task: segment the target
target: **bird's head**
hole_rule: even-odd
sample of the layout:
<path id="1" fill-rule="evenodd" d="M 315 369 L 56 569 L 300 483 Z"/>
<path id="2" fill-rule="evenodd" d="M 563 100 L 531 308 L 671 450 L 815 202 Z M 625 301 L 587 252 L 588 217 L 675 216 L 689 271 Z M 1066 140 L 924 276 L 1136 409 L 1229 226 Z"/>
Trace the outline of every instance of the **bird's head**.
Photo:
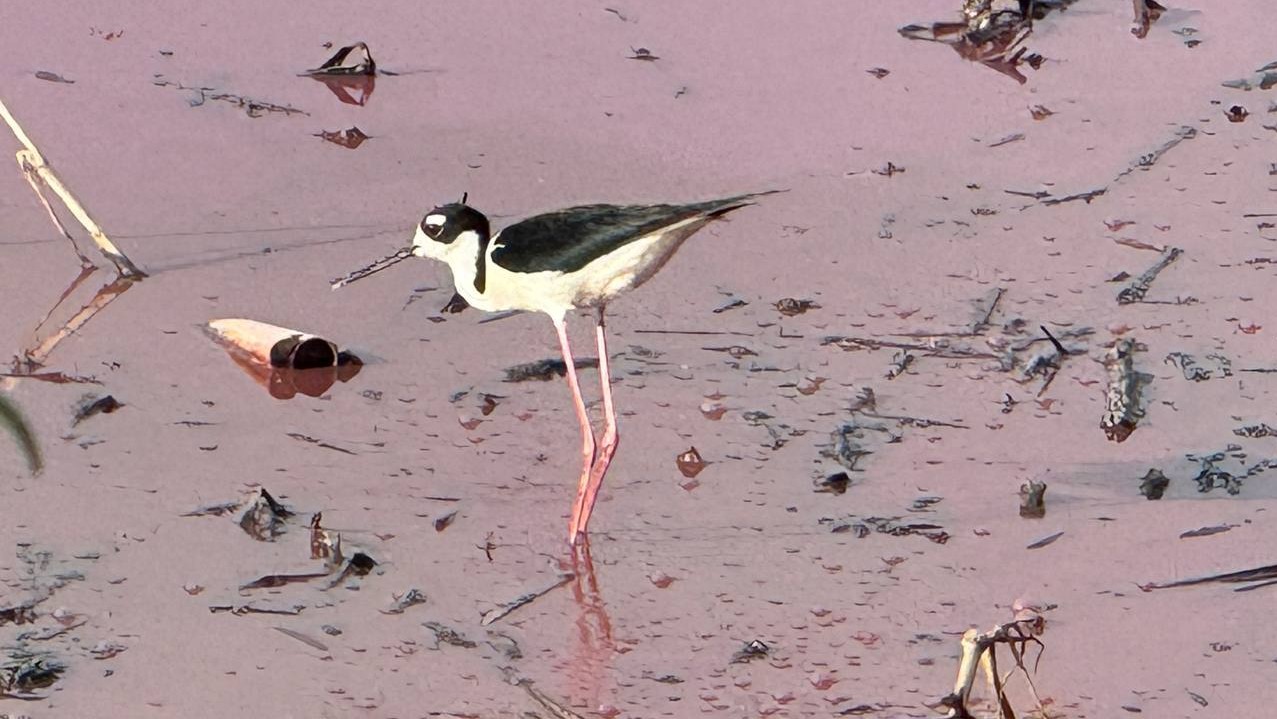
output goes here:
<path id="1" fill-rule="evenodd" d="M 467 240 L 473 239 L 478 247 L 484 245 L 490 236 L 490 226 L 488 220 L 482 213 L 463 203 L 452 203 L 433 208 L 425 215 L 415 234 L 412 245 L 412 251 L 415 256 L 442 259 L 456 246 L 471 244 Z"/>

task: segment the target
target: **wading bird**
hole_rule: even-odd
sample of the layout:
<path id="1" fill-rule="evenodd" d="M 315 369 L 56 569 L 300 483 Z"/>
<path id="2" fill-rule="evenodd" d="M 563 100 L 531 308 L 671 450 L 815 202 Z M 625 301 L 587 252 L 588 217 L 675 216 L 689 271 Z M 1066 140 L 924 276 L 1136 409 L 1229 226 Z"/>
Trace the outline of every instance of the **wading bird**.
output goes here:
<path id="1" fill-rule="evenodd" d="M 585 533 L 598 491 L 614 454 L 619 439 L 611 389 L 605 335 L 604 308 L 613 297 L 650 279 L 688 238 L 714 219 L 751 204 L 754 198 L 778 191 L 768 191 L 690 204 L 620 205 L 597 204 L 573 207 L 531 217 L 492 233 L 487 217 L 462 201 L 435 207 L 426 214 L 417 229 L 412 245 L 332 283 L 334 289 L 379 271 L 413 255 L 444 261 L 450 267 L 458 295 L 469 305 L 488 312 L 533 311 L 548 314 L 556 330 L 582 435 L 582 468 L 569 525 L 569 542 L 575 545 Z M 596 336 L 604 418 L 603 434 L 596 439 L 583 398 L 566 329 L 566 314 L 577 309 L 594 309 L 597 317 Z M 448 308 L 457 308 L 458 300 L 454 297 Z"/>

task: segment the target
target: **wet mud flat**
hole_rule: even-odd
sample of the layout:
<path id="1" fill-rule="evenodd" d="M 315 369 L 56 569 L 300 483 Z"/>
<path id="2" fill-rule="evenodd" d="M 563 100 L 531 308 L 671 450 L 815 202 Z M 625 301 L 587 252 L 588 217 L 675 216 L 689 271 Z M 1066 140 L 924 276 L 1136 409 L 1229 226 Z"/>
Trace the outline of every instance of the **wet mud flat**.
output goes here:
<path id="1" fill-rule="evenodd" d="M 819 4 L 803 12 L 732 5 L 536 9 L 510 5 L 454 9 L 445 21 L 414 6 L 378 9 L 357 32 L 332 20 L 344 6 L 322 5 L 280 34 L 246 4 L 164 21 L 139 4 L 61 7 L 16 18 L 6 35 L 25 64 L 7 71 L 0 95 L 60 178 L 144 279 L 108 259 L 46 185 L 43 190 L 93 272 L 53 226 L 19 166 L 0 173 L 0 342 L 15 359 L 0 382 L 38 440 L 44 471 L 34 477 L 6 434 L 0 564 L 0 712 L 37 716 L 263 714 L 321 716 L 996 716 L 1000 702 L 977 670 L 963 689 L 962 660 L 986 645 L 1007 677 L 1005 702 L 1018 716 L 1257 714 L 1277 670 L 1271 604 L 1277 364 L 1270 314 L 1277 235 L 1274 57 L 1247 41 L 1266 8 L 1251 2 L 1173 8 L 1075 1 L 1024 24 L 979 3 L 878 7 Z M 576 203 L 682 201 L 768 188 L 788 188 L 695 237 L 649 284 L 610 306 L 614 379 L 624 438 L 596 511 L 589 551 L 573 557 L 561 541 L 577 465 L 575 425 L 545 318 L 445 311 L 453 290 L 444 268 L 414 261 L 333 294 L 327 281 L 404 243 L 424 208 L 468 193 L 500 223 Z M 360 359 L 358 371 L 291 369 L 231 356 L 206 330 L 222 318 L 248 318 L 328 339 Z"/>

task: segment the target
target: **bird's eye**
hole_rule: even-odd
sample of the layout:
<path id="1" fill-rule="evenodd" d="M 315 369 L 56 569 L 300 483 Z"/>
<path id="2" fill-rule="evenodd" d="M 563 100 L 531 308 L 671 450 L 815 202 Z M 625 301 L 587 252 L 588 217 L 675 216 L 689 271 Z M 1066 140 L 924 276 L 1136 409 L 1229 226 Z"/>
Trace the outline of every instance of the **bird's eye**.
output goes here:
<path id="1" fill-rule="evenodd" d="M 428 236 L 433 239 L 438 239 L 442 231 L 444 225 L 443 218 L 436 214 L 432 214 L 424 218 L 420 226 L 422 231 Z"/>

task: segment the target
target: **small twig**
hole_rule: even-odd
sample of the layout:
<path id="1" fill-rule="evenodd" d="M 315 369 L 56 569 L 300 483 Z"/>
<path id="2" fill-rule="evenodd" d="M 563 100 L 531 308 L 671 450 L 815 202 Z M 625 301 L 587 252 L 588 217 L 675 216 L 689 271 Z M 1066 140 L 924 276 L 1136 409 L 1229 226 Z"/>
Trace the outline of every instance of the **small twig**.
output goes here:
<path id="1" fill-rule="evenodd" d="M 998 287 L 981 300 L 986 305 L 983 311 L 969 327 L 968 332 L 971 335 L 978 335 L 984 332 L 990 325 L 992 316 L 1005 292 L 1005 289 Z"/>
<path id="2" fill-rule="evenodd" d="M 529 680 L 521 679 L 516 684 L 525 690 L 531 698 L 543 707 L 555 719 L 585 719 L 581 715 L 569 709 L 535 688 Z"/>
<path id="3" fill-rule="evenodd" d="M 1158 261 L 1127 286 L 1121 290 L 1117 297 L 1118 304 L 1123 305 L 1131 304 L 1143 301 L 1151 285 L 1158 275 L 1177 259 L 1183 252 L 1182 248 L 1168 247 L 1162 254 Z"/>
<path id="4" fill-rule="evenodd" d="M 1079 200 L 1085 201 L 1088 205 L 1094 199 L 1104 195 L 1107 191 L 1107 187 L 1100 188 L 1057 198 L 1048 198 L 1041 201 L 1042 205 L 1052 206 Z"/>
<path id="5" fill-rule="evenodd" d="M 576 578 L 574 573 L 567 573 L 560 576 L 557 582 L 543 589 L 523 594 L 511 601 L 486 612 L 481 616 L 481 626 L 488 626 L 502 619 L 511 613 L 556 589 L 566 585 Z"/>
<path id="6" fill-rule="evenodd" d="M 753 337 L 751 333 L 736 331 L 685 330 L 645 329 L 636 329 L 632 331 L 637 334 L 658 334 L 681 335 L 723 335 L 744 336 Z"/>

